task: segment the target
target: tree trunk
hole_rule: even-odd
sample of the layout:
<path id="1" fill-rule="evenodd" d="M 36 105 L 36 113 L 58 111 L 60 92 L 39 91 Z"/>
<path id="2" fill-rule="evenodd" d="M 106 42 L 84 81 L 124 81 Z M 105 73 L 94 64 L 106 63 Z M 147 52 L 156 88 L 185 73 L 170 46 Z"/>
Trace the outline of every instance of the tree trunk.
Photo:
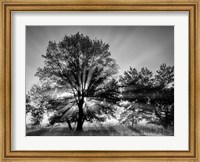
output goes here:
<path id="1" fill-rule="evenodd" d="M 71 124 L 69 120 L 67 120 L 68 126 L 70 131 L 71 129 L 72 131 L 72 127 Z"/>
<path id="2" fill-rule="evenodd" d="M 133 129 L 134 121 L 134 120 L 132 120 L 132 124 L 131 125 Z"/>
<path id="3" fill-rule="evenodd" d="M 84 102 L 82 98 L 79 102 L 78 106 L 79 110 L 79 113 L 78 118 L 76 131 L 82 131 L 83 129 L 82 130 L 83 122 L 83 104 Z"/>

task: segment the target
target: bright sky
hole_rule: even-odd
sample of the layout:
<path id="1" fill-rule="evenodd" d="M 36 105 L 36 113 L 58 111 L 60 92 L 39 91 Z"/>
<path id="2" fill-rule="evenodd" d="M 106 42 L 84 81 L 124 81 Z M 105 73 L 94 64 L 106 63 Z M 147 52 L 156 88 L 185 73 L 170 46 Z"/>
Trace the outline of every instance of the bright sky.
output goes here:
<path id="1" fill-rule="evenodd" d="M 119 72 L 122 75 L 124 71 L 128 70 L 130 66 L 139 70 L 143 67 L 146 67 L 155 72 L 163 62 L 169 65 L 174 65 L 174 26 L 27 26 L 26 29 L 26 92 L 30 89 L 33 84 L 38 82 L 38 78 L 34 76 L 38 67 L 43 67 L 43 60 L 40 56 L 46 53 L 46 50 L 49 40 L 58 42 L 61 41 L 65 34 L 68 35 L 75 34 L 78 32 L 88 36 L 93 39 L 95 38 L 102 39 L 106 43 L 110 44 L 110 50 L 112 58 L 114 58 L 120 67 Z"/>

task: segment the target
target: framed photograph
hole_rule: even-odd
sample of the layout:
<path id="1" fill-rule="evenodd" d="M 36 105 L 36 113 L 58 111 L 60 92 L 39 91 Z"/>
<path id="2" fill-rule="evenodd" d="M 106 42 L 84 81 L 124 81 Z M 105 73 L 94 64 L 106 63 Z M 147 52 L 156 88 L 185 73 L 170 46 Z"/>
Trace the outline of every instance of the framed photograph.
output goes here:
<path id="1" fill-rule="evenodd" d="M 1 29 L 1 53 L 0 57 L 2 69 L 0 73 L 1 79 L 1 115 L 0 136 L 3 142 L 0 146 L 0 153 L 2 161 L 113 161 L 172 161 L 199 162 L 200 131 L 199 90 L 199 57 L 199 24 L 200 4 L 199 0 L 190 1 L 186 0 L 165 1 L 161 0 L 140 1 L 136 0 L 122 0 L 66 1 L 41 0 L 37 1 L 13 0 L 9 1 L 1 1 L 2 24 Z"/>

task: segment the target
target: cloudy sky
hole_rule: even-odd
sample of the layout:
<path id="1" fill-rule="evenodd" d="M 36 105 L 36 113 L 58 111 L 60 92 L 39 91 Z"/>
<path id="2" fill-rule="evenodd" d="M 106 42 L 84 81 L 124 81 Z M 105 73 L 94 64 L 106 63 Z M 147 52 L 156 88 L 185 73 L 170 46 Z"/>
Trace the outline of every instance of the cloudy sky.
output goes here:
<path id="1" fill-rule="evenodd" d="M 43 60 L 40 56 L 46 53 L 46 49 L 49 41 L 61 41 L 65 34 L 68 35 L 75 34 L 78 32 L 88 36 L 93 39 L 96 38 L 101 39 L 110 45 L 110 50 L 112 58 L 114 58 L 120 67 L 119 72 L 121 75 L 125 71 L 129 69 L 130 66 L 139 70 L 143 67 L 146 67 L 155 72 L 163 62 L 169 65 L 174 65 L 174 28 L 171 26 L 27 26 L 26 29 L 26 92 L 30 89 L 33 84 L 38 82 L 38 78 L 34 76 L 38 67 L 43 67 Z"/>

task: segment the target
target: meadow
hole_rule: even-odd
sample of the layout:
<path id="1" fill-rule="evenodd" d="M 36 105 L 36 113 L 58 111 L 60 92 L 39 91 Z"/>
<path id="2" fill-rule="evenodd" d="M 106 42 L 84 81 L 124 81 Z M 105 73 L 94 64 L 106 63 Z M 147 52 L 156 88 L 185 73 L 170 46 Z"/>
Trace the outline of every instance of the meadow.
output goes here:
<path id="1" fill-rule="evenodd" d="M 69 130 L 67 125 L 65 124 L 59 124 L 59 123 L 53 126 L 42 126 L 29 129 L 28 127 L 27 130 L 26 135 L 29 136 L 173 136 L 174 132 L 173 128 L 171 128 L 165 129 L 161 126 L 150 124 L 136 124 L 132 126 L 124 125 L 119 124 L 121 123 L 116 122 L 96 123 L 89 123 L 85 122 L 83 127 L 83 131 L 79 132 L 77 132 L 73 130 Z"/>

